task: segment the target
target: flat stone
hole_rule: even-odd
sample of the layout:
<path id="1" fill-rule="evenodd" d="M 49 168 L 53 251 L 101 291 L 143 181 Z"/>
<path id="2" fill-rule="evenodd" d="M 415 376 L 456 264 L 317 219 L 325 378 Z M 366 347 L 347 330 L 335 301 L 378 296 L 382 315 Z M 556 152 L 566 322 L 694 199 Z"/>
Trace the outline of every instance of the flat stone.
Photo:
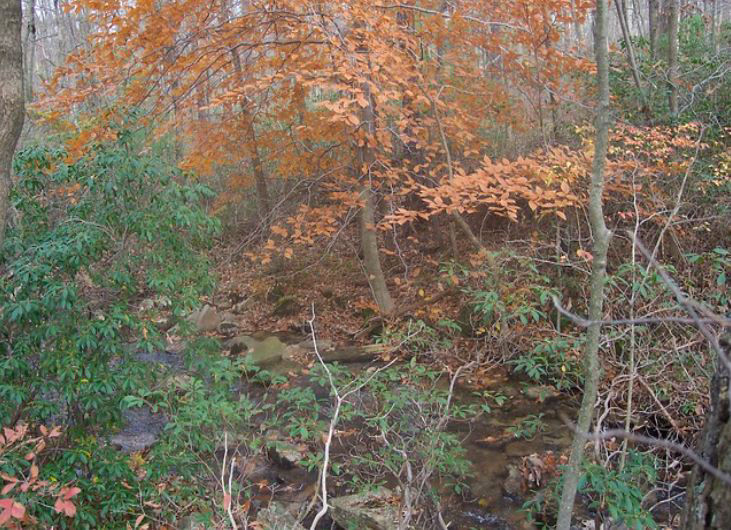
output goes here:
<path id="1" fill-rule="evenodd" d="M 308 353 L 305 349 L 302 348 L 298 345 L 288 345 L 283 355 L 283 359 L 288 360 L 294 360 Z"/>
<path id="2" fill-rule="evenodd" d="M 376 530 L 396 530 L 398 526 L 398 511 L 399 503 L 395 501 L 393 492 L 385 488 L 381 488 L 372 492 L 351 495 L 335 498 L 330 501 L 332 507 L 331 518 L 343 528 L 352 528 Z"/>
<path id="3" fill-rule="evenodd" d="M 529 440 L 519 439 L 505 445 L 503 449 L 504 454 L 509 457 L 524 457 L 529 455 L 532 453 L 539 451 L 543 444 L 541 437 Z"/>
<path id="4" fill-rule="evenodd" d="M 159 412 L 153 413 L 149 407 L 143 405 L 143 407 L 128 409 L 123 412 L 123 417 L 125 424 L 124 428 L 118 433 L 110 437 L 110 443 L 118 448 L 123 452 L 128 454 L 145 450 L 155 444 L 167 421 L 166 416 Z"/>
<path id="5" fill-rule="evenodd" d="M 542 402 L 549 398 L 554 398 L 559 396 L 560 394 L 556 389 L 550 386 L 540 385 L 535 386 L 528 386 L 523 389 L 523 394 L 529 398 L 537 400 L 540 402 Z"/>
<path id="6" fill-rule="evenodd" d="M 266 437 L 269 442 L 268 456 L 276 464 L 286 469 L 290 469 L 300 464 L 308 455 L 307 447 L 304 445 L 298 445 L 287 441 L 281 433 L 275 430 L 268 433 Z"/>
<path id="7" fill-rule="evenodd" d="M 254 364 L 260 367 L 265 367 L 273 365 L 281 361 L 287 350 L 287 345 L 282 342 L 278 337 L 269 337 L 261 341 L 256 341 L 251 344 L 247 357 Z"/>
<path id="8" fill-rule="evenodd" d="M 273 500 L 266 509 L 260 511 L 257 515 L 257 522 L 263 530 L 304 530 L 304 528 L 287 509 L 282 503 Z"/>
<path id="9" fill-rule="evenodd" d="M 320 352 L 331 350 L 334 348 L 332 341 L 324 339 L 318 339 L 316 343 L 317 345 L 317 350 Z M 301 348 L 305 350 L 311 351 L 315 352 L 315 342 L 310 338 L 296 344 Z"/>
<path id="10" fill-rule="evenodd" d="M 282 467 L 289 468 L 297 466 L 307 455 L 307 451 L 300 447 L 296 446 L 293 444 L 283 444 L 272 449 L 272 454 L 276 455 L 275 459 Z"/>
<path id="11" fill-rule="evenodd" d="M 216 331 L 221 321 L 221 320 L 215 308 L 207 304 L 201 308 L 201 309 L 190 314 L 188 320 L 192 322 L 200 332 L 209 332 Z"/>

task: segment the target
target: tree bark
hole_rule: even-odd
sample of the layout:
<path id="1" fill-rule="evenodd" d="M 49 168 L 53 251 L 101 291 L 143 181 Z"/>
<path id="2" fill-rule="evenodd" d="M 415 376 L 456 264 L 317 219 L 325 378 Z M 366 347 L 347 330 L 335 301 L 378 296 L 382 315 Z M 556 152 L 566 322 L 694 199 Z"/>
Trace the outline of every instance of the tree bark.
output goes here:
<path id="1" fill-rule="evenodd" d="M 678 116 L 678 49 L 679 45 L 678 40 L 679 14 L 679 0 L 668 0 L 670 4 L 669 9 L 668 34 L 668 71 L 667 75 L 668 81 L 668 87 L 669 109 L 671 117 L 675 120 Z"/>
<path id="2" fill-rule="evenodd" d="M 580 53 L 584 47 L 584 40 L 582 37 L 581 24 L 579 21 L 579 17 L 576 11 L 576 0 L 571 0 L 571 23 L 574 29 L 574 39 L 576 46 L 576 48 Z"/>
<path id="3" fill-rule="evenodd" d="M 604 286 L 606 275 L 606 265 L 610 234 L 605 225 L 602 200 L 610 118 L 609 99 L 608 16 L 608 0 L 597 0 L 595 23 L 594 45 L 597 68 L 598 102 L 595 120 L 596 134 L 589 201 L 589 215 L 594 238 L 590 297 L 588 318 L 594 322 L 588 327 L 585 351 L 585 381 L 584 392 L 567 469 L 564 474 L 564 484 L 560 502 L 557 526 L 558 530 L 569 530 L 571 521 L 586 439 L 584 435 L 588 432 L 591 423 L 601 372 L 599 357 L 599 347 L 603 306 Z"/>
<path id="4" fill-rule="evenodd" d="M 373 294 L 381 314 L 388 315 L 394 311 L 394 303 L 386 283 L 385 276 L 381 265 L 375 223 L 375 203 L 373 193 L 370 184 L 366 182 L 361 189 L 361 198 L 363 202 L 360 213 L 360 234 L 364 265 Z"/>
<path id="5" fill-rule="evenodd" d="M 263 162 L 261 157 L 257 140 L 253 117 L 246 106 L 246 103 L 242 103 L 242 115 L 250 139 L 248 144 L 253 166 L 257 196 L 258 209 L 261 220 L 264 221 L 271 214 L 271 204 L 267 180 L 265 175 Z"/>
<path id="6" fill-rule="evenodd" d="M 719 0 L 712 0 L 711 5 L 711 50 L 714 56 L 720 52 L 720 25 L 721 21 Z"/>
<path id="7" fill-rule="evenodd" d="M 368 102 L 368 106 L 362 110 L 361 116 L 367 136 L 362 146 L 357 148 L 358 156 L 355 161 L 360 164 L 356 169 L 356 174 L 359 174 L 362 182 L 360 196 L 362 203 L 359 219 L 361 242 L 364 265 L 373 294 L 381 314 L 388 315 L 394 311 L 394 303 L 386 283 L 385 276 L 381 265 L 375 218 L 375 206 L 374 193 L 370 181 L 370 168 L 374 160 L 373 154 L 369 143 L 375 138 L 375 122 L 376 116 L 373 100 L 368 83 L 363 83 L 361 88 Z"/>
<path id="8" fill-rule="evenodd" d="M 248 101 L 241 101 L 241 114 L 244 128 L 249 137 L 248 147 L 249 155 L 251 159 L 253 168 L 257 195 L 257 207 L 261 222 L 267 224 L 265 222 L 271 213 L 271 203 L 267 180 L 256 136 L 254 117 L 248 107 Z M 238 52 L 232 48 L 230 52 L 235 73 L 239 82 L 243 83 L 243 69 Z M 229 20 L 230 16 L 227 4 L 223 3 L 223 18 L 224 22 Z"/>
<path id="9" fill-rule="evenodd" d="M 731 405 L 729 393 L 729 375 L 722 360 L 717 358 L 717 369 L 711 383 L 711 402 L 697 450 L 698 454 L 708 463 L 726 473 L 731 473 Z M 693 469 L 687 488 L 687 496 L 682 528 L 689 530 L 719 530 L 731 528 L 731 487 L 707 473 L 696 465 Z M 727 356 L 731 354 L 731 335 L 727 335 L 719 341 Z"/>
<path id="10" fill-rule="evenodd" d="M 24 69 L 26 77 L 25 82 L 25 100 L 30 103 L 33 98 L 33 86 L 35 71 L 35 63 L 36 33 L 35 0 L 30 0 L 28 10 L 27 18 L 28 18 L 24 48 L 26 55 L 25 65 Z"/>
<path id="11" fill-rule="evenodd" d="M 659 0 L 649 0 L 648 7 L 649 42 L 651 58 L 654 60 L 657 53 L 657 43 L 659 31 Z"/>
<path id="12" fill-rule="evenodd" d="M 628 60 L 630 66 L 633 79 L 638 92 L 638 97 L 641 109 L 645 114 L 649 114 L 649 107 L 641 83 L 640 76 L 630 32 L 627 16 L 627 8 L 624 0 L 614 0 L 619 22 L 625 44 Z"/>
<path id="13" fill-rule="evenodd" d="M 4 241 L 6 220 L 9 207 L 9 196 L 12 185 L 11 173 L 13 156 L 22 128 L 24 119 L 23 58 L 21 42 L 22 22 L 22 9 L 21 0 L 0 0 L 0 250 Z"/>

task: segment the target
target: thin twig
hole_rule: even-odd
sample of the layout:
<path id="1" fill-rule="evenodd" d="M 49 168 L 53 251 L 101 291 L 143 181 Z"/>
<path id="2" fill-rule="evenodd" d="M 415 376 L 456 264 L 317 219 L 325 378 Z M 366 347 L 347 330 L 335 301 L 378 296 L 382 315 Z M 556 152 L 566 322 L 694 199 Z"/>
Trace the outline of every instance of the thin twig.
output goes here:
<path id="1" fill-rule="evenodd" d="M 731 363 L 720 345 L 717 337 L 713 335 L 706 325 L 707 319 L 700 318 L 693 303 L 685 295 L 674 281 L 650 253 L 638 237 L 635 244 L 639 250 L 648 260 L 651 266 L 654 266 L 663 281 L 673 294 L 678 302 L 690 316 L 694 323 L 723 362 L 727 370 L 731 373 Z M 722 321 L 722 325 L 727 326 L 731 324 L 731 320 L 719 318 L 718 320 Z"/>
<path id="2" fill-rule="evenodd" d="M 226 468 L 226 463 L 228 455 L 228 435 L 227 431 L 224 431 L 224 455 L 222 464 L 220 481 L 224 497 L 224 506 L 233 530 L 237 530 L 238 528 L 232 510 L 233 499 L 232 496 L 232 477 L 236 458 L 233 457 L 230 464 L 230 470 L 228 480 L 228 488 L 225 480 Z"/>
<path id="3" fill-rule="evenodd" d="M 718 316 L 706 318 L 700 318 L 674 317 L 670 316 L 666 317 L 644 317 L 624 319 L 618 319 L 592 320 L 586 319 L 569 311 L 563 307 L 557 297 L 553 296 L 552 298 L 554 306 L 560 314 L 571 320 L 574 324 L 580 327 L 585 328 L 597 323 L 603 326 L 633 325 L 654 324 L 678 323 L 685 324 L 696 324 L 700 323 L 717 324 L 724 326 L 731 326 L 731 319 L 725 318 Z"/>
<path id="4" fill-rule="evenodd" d="M 323 461 L 319 479 L 320 487 L 320 494 L 322 502 L 322 506 L 315 516 L 310 526 L 310 530 L 315 530 L 318 523 L 326 514 L 329 508 L 327 497 L 327 480 L 330 457 L 330 451 L 335 431 L 339 418 L 341 408 L 343 403 L 349 396 L 358 391 L 366 385 L 379 373 L 389 367 L 396 362 L 396 358 L 387 364 L 376 370 L 368 377 L 342 394 L 335 383 L 332 373 L 320 354 L 315 329 L 315 311 L 313 302 L 312 307 L 312 318 L 308 320 L 314 351 L 320 364 L 326 372 L 331 390 L 335 397 L 336 402 L 334 411 L 331 419 L 325 444 Z"/>
<path id="5" fill-rule="evenodd" d="M 704 470 L 731 487 L 731 476 L 723 471 L 713 466 L 692 450 L 684 446 L 668 440 L 650 437 L 634 433 L 621 429 L 614 429 L 603 431 L 600 433 L 586 433 L 578 431 L 574 423 L 561 411 L 558 412 L 559 416 L 568 427 L 575 433 L 590 441 L 599 440 L 604 440 L 615 438 L 626 439 L 638 443 L 651 445 L 669 450 L 683 455 L 698 465 Z"/>

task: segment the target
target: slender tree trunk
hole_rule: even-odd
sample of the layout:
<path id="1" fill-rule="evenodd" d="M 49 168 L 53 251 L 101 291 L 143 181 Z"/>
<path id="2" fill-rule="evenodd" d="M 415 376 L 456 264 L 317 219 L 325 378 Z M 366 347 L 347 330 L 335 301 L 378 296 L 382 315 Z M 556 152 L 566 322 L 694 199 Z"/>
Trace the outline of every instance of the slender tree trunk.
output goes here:
<path id="1" fill-rule="evenodd" d="M 359 156 L 355 159 L 359 165 L 355 173 L 360 173 L 361 183 L 361 191 L 360 195 L 362 203 L 359 219 L 362 252 L 364 257 L 364 265 L 372 291 L 380 312 L 384 315 L 392 314 L 394 307 L 394 303 L 387 285 L 381 263 L 376 229 L 374 193 L 370 181 L 370 168 L 374 160 L 373 154 L 369 143 L 375 136 L 375 121 L 376 117 L 373 100 L 368 83 L 363 83 L 361 88 L 369 104 L 360 114 L 367 133 L 367 138 L 363 146 L 356 148 Z"/>
<path id="2" fill-rule="evenodd" d="M 263 222 L 271 212 L 271 203 L 267 180 L 256 135 L 254 117 L 249 110 L 247 101 L 241 101 L 241 114 L 244 127 L 249 137 L 248 148 L 254 172 L 255 184 L 257 195 L 257 207 L 260 218 Z M 231 49 L 230 52 L 235 73 L 238 80 L 243 84 L 243 70 L 240 57 L 238 53 L 235 49 Z M 230 17 L 228 10 L 228 6 L 224 3 L 223 19 L 227 21 Z"/>
<path id="3" fill-rule="evenodd" d="M 578 15 L 576 11 L 576 4 L 575 0 L 570 0 L 570 6 L 571 14 L 575 45 L 578 51 L 581 52 L 583 48 L 583 42 L 581 26 L 579 20 Z"/>
<path id="4" fill-rule="evenodd" d="M 0 0 L 0 250 L 4 241 L 6 221 L 9 207 L 9 196 L 12 185 L 11 173 L 13 156 L 22 128 L 24 119 L 23 58 L 21 42 L 22 22 L 22 9 L 21 0 Z"/>
<path id="5" fill-rule="evenodd" d="M 257 193 L 257 199 L 259 214 L 262 220 L 266 219 L 271 212 L 271 203 L 267 180 L 265 175 L 263 162 L 261 157 L 254 124 L 254 119 L 243 102 L 242 107 L 242 115 L 249 138 L 249 150 L 254 171 L 255 182 Z"/>
<path id="6" fill-rule="evenodd" d="M 642 86 L 640 76 L 630 32 L 627 16 L 626 4 L 624 0 L 615 0 L 614 3 L 616 7 L 618 18 L 620 25 L 631 70 L 633 79 L 638 92 L 638 97 L 641 109 L 644 113 L 649 113 L 649 107 Z"/>
<path id="7" fill-rule="evenodd" d="M 384 315 L 392 314 L 394 307 L 394 303 L 387 285 L 381 264 L 375 224 L 375 206 L 374 195 L 369 183 L 365 182 L 361 189 L 361 197 L 363 204 L 360 213 L 360 229 L 361 243 L 364 260 L 364 265 L 372 291 L 380 312 Z"/>
<path id="8" fill-rule="evenodd" d="M 651 58 L 654 60 L 657 53 L 657 43 L 659 31 L 659 0 L 649 0 L 648 7 L 649 42 Z"/>
<path id="9" fill-rule="evenodd" d="M 32 103 L 33 95 L 33 84 L 35 72 L 35 63 L 36 33 L 35 0 L 30 0 L 28 10 L 28 19 L 26 33 L 26 40 L 24 46 L 24 51 L 27 55 L 24 69 L 27 76 L 25 80 L 25 100 Z"/>
<path id="10" fill-rule="evenodd" d="M 594 44 L 597 67 L 598 101 L 595 120 L 596 134 L 590 193 L 589 214 L 594 239 L 590 298 L 588 318 L 596 323 L 588 327 L 585 350 L 585 381 L 584 392 L 571 451 L 568 467 L 564 474 L 564 484 L 560 502 L 557 526 L 558 530 L 569 530 L 586 441 L 584 435 L 589 431 L 601 373 L 599 358 L 599 347 L 601 326 L 598 322 L 602 318 L 604 287 L 606 276 L 606 265 L 610 234 L 604 220 L 602 200 L 610 118 L 609 100 L 608 19 L 608 0 L 597 0 L 595 24 Z"/>
<path id="11" fill-rule="evenodd" d="M 637 35 L 644 36 L 644 21 L 642 15 L 642 10 L 640 9 L 638 0 L 632 0 L 632 10 L 633 16 L 632 18 L 634 21 Z"/>
<path id="12" fill-rule="evenodd" d="M 731 405 L 729 393 L 729 374 L 721 359 L 717 359 L 717 368 L 711 383 L 711 403 L 706 416 L 703 432 L 698 444 L 697 452 L 704 460 L 727 474 L 731 474 Z M 696 465 L 693 469 L 687 488 L 687 496 L 682 528 L 686 530 L 725 530 L 731 527 L 731 487 L 707 473 Z M 727 356 L 731 354 L 731 335 L 727 335 L 719 341 Z"/>
<path id="13" fill-rule="evenodd" d="M 456 210 L 451 213 L 452 222 L 449 225 L 449 234 L 452 247 L 456 250 L 456 236 L 454 228 L 454 224 L 458 225 L 470 242 L 477 250 L 484 251 L 487 263 L 490 268 L 495 269 L 496 265 L 495 260 L 472 230 L 468 223 L 460 213 Z M 427 95 L 430 100 L 433 112 L 438 129 L 442 146 L 445 152 L 448 174 L 449 183 L 454 183 L 454 170 L 451 153 L 435 100 Z M 459 256 L 454 255 L 455 259 Z"/>
<path id="14" fill-rule="evenodd" d="M 679 18 L 679 0 L 668 0 L 670 4 L 669 9 L 668 34 L 668 71 L 667 75 L 668 81 L 668 93 L 670 114 L 673 119 L 677 119 L 678 114 L 678 49 L 679 45 L 678 40 Z"/>
<path id="15" fill-rule="evenodd" d="M 711 7 L 711 48 L 713 55 L 718 55 L 720 48 L 720 11 L 719 0 L 712 0 Z"/>

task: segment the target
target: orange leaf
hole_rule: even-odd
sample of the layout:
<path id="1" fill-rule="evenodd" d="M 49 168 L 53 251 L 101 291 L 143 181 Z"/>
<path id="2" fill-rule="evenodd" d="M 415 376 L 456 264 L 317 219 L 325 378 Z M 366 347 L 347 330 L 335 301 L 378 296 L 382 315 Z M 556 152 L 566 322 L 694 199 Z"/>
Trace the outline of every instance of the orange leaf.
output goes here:
<path id="1" fill-rule="evenodd" d="M 64 500 L 60 495 L 56 500 L 54 508 L 57 513 L 61 513 L 69 517 L 73 517 L 76 512 L 76 508 L 74 504 L 70 501 Z"/>
<path id="2" fill-rule="evenodd" d="M 69 500 L 75 496 L 79 493 L 80 493 L 81 489 L 77 487 L 73 487 L 71 488 L 65 488 L 62 490 L 62 494 L 65 500 Z"/>
<path id="3" fill-rule="evenodd" d="M 5 495 L 9 493 L 15 486 L 18 482 L 12 482 L 5 485 L 1 491 L 0 489 L 0 495 Z"/>
<path id="4" fill-rule="evenodd" d="M 590 261 L 593 260 L 593 255 L 590 253 L 582 249 L 577 249 L 576 253 L 578 257 L 585 259 L 586 261 Z"/>
<path id="5" fill-rule="evenodd" d="M 10 520 L 12 512 L 13 502 L 15 502 L 11 499 L 0 499 L 0 509 L 3 509 L 0 512 L 0 526 L 2 526 Z"/>

